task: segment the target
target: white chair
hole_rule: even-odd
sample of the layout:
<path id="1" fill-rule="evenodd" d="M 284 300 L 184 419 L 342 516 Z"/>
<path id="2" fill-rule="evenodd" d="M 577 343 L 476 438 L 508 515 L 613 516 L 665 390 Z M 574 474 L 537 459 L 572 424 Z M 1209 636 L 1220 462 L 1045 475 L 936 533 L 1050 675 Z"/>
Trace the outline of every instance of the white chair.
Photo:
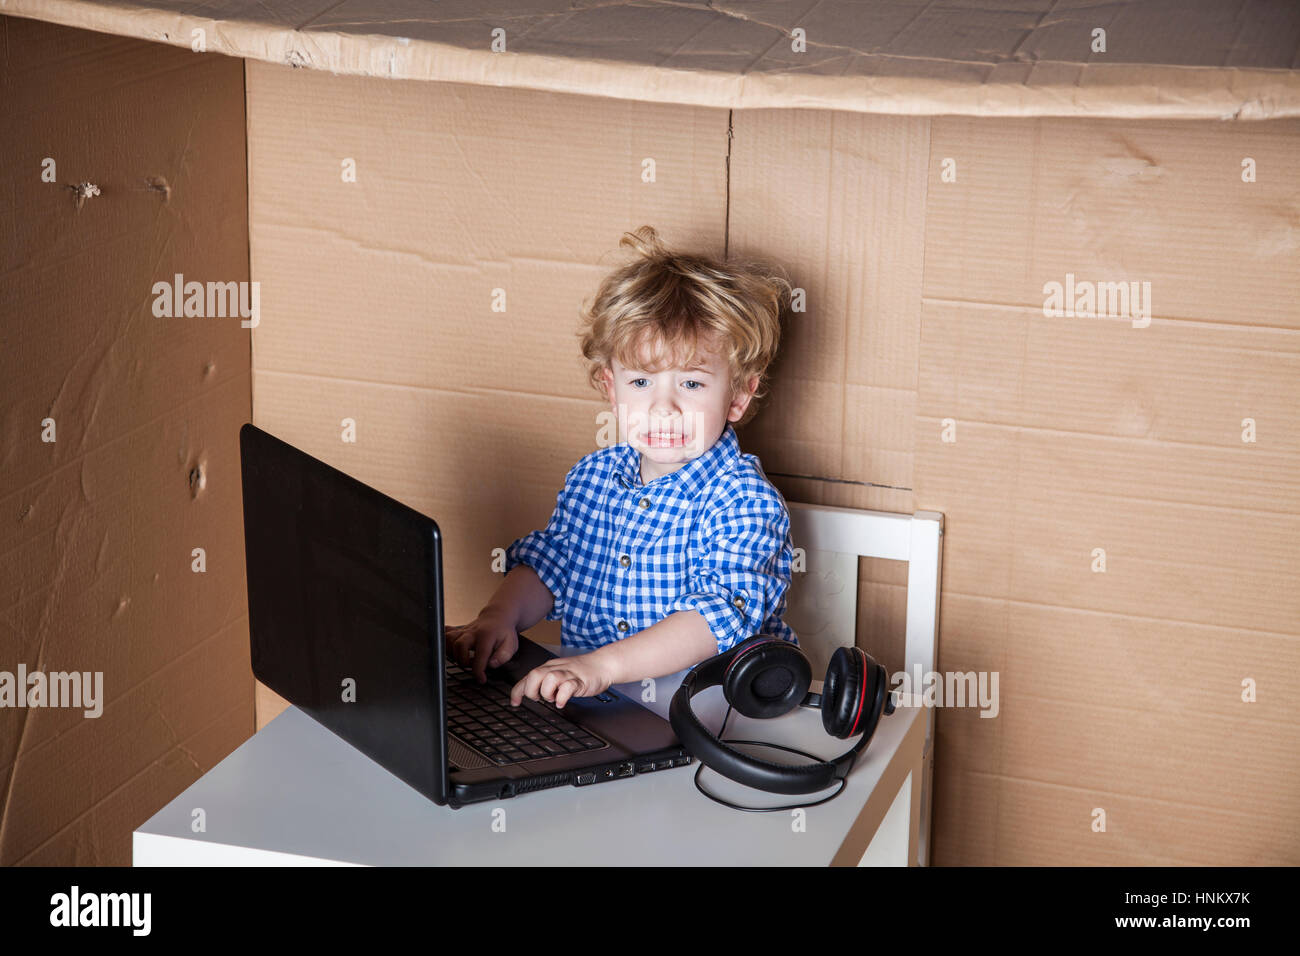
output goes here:
<path id="1" fill-rule="evenodd" d="M 904 561 L 908 564 L 905 667 L 910 675 L 918 665 L 923 676 L 934 670 L 938 630 L 943 514 L 924 510 L 911 515 L 787 502 L 797 565 L 801 548 L 807 569 L 793 574 L 785 620 L 795 632 L 812 666 L 814 681 L 823 678 L 835 648 L 854 645 L 857 615 L 858 556 Z M 918 852 L 915 865 L 929 866 L 934 717 L 933 708 L 925 708 L 924 780 L 918 781 L 921 789 Z"/>

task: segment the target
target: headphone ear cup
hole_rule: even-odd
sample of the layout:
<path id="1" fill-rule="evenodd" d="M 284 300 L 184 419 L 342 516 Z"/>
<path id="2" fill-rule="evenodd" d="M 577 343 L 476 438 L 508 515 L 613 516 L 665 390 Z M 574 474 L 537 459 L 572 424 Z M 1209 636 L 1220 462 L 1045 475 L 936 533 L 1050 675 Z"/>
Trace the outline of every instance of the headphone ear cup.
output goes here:
<path id="1" fill-rule="evenodd" d="M 853 725 L 862 692 L 864 678 L 861 655 L 847 647 L 838 647 L 832 656 L 823 688 L 822 715 L 824 729 L 832 736 L 843 739 L 851 735 L 847 732 Z"/>
<path id="2" fill-rule="evenodd" d="M 733 661 L 724 683 L 724 694 L 729 703 L 745 717 L 760 719 L 778 717 L 790 711 L 804 700 L 811 683 L 811 668 L 806 657 L 798 648 L 783 640 L 778 639 L 758 645 Z"/>

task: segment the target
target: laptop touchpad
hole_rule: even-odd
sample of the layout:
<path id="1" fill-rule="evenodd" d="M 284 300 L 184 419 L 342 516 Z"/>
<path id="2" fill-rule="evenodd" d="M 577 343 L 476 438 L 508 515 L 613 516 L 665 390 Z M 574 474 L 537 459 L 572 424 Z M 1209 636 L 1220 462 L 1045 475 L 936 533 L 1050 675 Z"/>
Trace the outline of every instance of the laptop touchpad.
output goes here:
<path id="1" fill-rule="evenodd" d="M 464 770 L 470 770 L 493 766 L 493 762 L 480 755 L 456 739 L 449 736 L 448 741 L 448 762 L 455 767 Z"/>

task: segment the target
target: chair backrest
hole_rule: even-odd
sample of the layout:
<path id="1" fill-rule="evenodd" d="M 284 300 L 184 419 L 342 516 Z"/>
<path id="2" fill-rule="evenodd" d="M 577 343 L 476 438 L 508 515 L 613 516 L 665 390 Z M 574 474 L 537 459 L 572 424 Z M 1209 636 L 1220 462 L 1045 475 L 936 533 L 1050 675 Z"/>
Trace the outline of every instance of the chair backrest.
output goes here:
<path id="1" fill-rule="evenodd" d="M 812 666 L 814 679 L 821 680 L 835 648 L 856 643 L 858 558 L 864 556 L 907 562 L 907 594 L 905 668 L 910 675 L 918 665 L 922 676 L 935 670 L 938 631 L 943 522 L 942 512 L 922 511 L 911 515 L 787 502 L 796 561 L 784 621 L 793 629 Z M 933 708 L 926 708 L 925 779 L 914 783 L 922 787 L 920 844 L 917 864 L 928 865 L 934 719 Z"/>

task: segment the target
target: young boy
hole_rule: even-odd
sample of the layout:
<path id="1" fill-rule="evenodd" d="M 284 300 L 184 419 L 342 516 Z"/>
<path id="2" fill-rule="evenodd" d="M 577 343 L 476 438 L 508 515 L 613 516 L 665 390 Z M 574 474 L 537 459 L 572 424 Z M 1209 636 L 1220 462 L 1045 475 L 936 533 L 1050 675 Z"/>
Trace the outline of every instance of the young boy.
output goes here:
<path id="1" fill-rule="evenodd" d="M 669 253 L 649 226 L 625 235 L 620 244 L 635 248 L 640 258 L 605 278 L 586 317 L 581 346 L 593 385 L 605 394 L 618 418 L 620 443 L 588 454 L 569 471 L 547 527 L 514 541 L 506 552 L 506 579 L 473 623 L 445 629 L 451 655 L 485 681 L 485 669 L 509 661 L 518 649 L 518 633 L 543 620 L 562 620 L 562 644 L 590 649 L 589 653 L 550 660 L 531 671 L 512 689 L 511 704 L 540 697 L 562 708 L 570 697 L 598 695 L 611 685 L 676 673 L 761 632 L 799 644 L 782 619 L 791 575 L 792 547 L 785 499 L 767 479 L 756 455 L 741 453 L 732 424 L 745 422 L 778 346 L 780 309 L 791 288 L 784 279 L 767 275 L 756 265 Z"/>

